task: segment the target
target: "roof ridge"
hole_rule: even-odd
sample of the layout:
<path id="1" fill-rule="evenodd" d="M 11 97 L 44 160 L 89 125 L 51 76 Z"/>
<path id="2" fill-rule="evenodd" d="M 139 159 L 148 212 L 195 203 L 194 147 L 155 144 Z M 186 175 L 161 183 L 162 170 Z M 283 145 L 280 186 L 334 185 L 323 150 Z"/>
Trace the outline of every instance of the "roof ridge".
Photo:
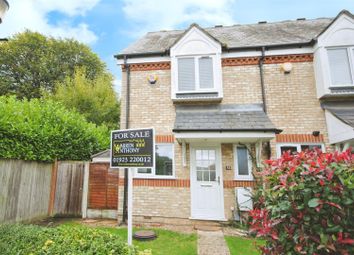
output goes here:
<path id="1" fill-rule="evenodd" d="M 321 17 L 317 18 L 314 18 L 310 19 L 306 18 L 305 20 L 296 20 L 298 19 L 290 20 L 270 21 L 263 24 L 255 23 L 233 24 L 234 25 L 223 25 L 219 27 L 211 26 L 207 26 L 205 27 L 198 24 L 199 28 L 200 27 L 206 30 L 209 29 L 217 29 L 228 28 L 244 26 L 261 26 L 272 24 L 277 24 L 289 22 L 309 22 L 317 20 L 332 20 L 336 17 Z M 187 30 L 192 25 L 197 23 L 194 22 L 185 29 L 175 29 L 167 30 L 165 29 L 152 31 L 148 31 L 147 34 L 159 33 L 164 32 L 183 32 Z"/>

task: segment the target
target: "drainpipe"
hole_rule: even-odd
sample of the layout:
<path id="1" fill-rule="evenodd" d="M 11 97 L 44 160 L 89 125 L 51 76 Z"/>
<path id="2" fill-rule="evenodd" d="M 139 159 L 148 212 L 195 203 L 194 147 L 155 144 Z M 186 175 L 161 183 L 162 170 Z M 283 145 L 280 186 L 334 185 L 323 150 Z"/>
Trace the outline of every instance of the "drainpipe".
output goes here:
<path id="1" fill-rule="evenodd" d="M 266 100 L 265 96 L 264 79 L 263 67 L 265 56 L 265 48 L 264 45 L 261 49 L 261 56 L 259 60 L 259 64 L 260 78 L 262 94 L 262 98 L 263 108 L 264 112 L 267 113 Z"/>
<path id="2" fill-rule="evenodd" d="M 263 45 L 261 48 L 261 56 L 259 60 L 259 62 L 260 80 L 262 93 L 262 97 L 263 109 L 266 114 L 267 112 L 267 108 L 265 91 L 264 80 L 264 72 L 263 67 L 265 56 L 265 48 Z M 267 155 L 270 160 L 271 157 L 271 149 L 270 142 L 267 142 L 268 151 L 268 155 Z"/>
<path id="3" fill-rule="evenodd" d="M 127 57 L 125 54 L 124 59 L 124 68 L 126 71 L 126 94 L 125 115 L 125 129 L 129 129 L 130 106 L 130 66 L 127 62 Z M 123 207 L 122 224 L 126 224 L 127 220 L 127 206 L 128 186 L 128 173 L 129 169 L 125 167 L 124 172 L 124 188 Z"/>

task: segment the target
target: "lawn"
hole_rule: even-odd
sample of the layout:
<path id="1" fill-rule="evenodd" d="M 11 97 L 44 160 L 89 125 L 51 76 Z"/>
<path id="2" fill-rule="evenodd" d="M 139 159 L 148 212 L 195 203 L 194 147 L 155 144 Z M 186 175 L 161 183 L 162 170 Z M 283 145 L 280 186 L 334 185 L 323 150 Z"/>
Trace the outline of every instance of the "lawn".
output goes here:
<path id="1" fill-rule="evenodd" d="M 133 240 L 133 245 L 138 248 L 139 251 L 143 251 L 147 249 L 151 250 L 153 255 L 197 255 L 197 238 L 196 234 L 183 234 L 161 229 L 154 229 L 158 237 L 157 239 L 150 241 L 141 241 Z M 127 241 L 127 228 L 97 227 L 95 228 L 106 231 L 112 234 L 120 237 Z M 80 224 L 75 222 L 68 222 L 63 224 L 74 227 L 80 227 Z M 134 231 L 138 230 L 134 228 Z"/>
<path id="2" fill-rule="evenodd" d="M 249 238 L 239 237 L 229 236 L 225 236 L 225 239 L 229 248 L 231 255 L 257 255 L 262 253 L 255 247 L 258 245 L 263 245 L 265 242 L 262 240 L 258 240 Z"/>

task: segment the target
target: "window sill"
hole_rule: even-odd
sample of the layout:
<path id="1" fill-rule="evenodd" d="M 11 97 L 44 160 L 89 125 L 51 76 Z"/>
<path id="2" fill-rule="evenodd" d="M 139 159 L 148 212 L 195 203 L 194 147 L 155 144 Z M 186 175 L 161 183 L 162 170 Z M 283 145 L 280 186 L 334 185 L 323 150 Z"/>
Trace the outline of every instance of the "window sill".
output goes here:
<path id="1" fill-rule="evenodd" d="M 133 179 L 149 179 L 164 180 L 174 180 L 178 179 L 174 176 L 134 176 Z"/>
<path id="2" fill-rule="evenodd" d="M 342 85 L 338 86 L 340 85 L 337 86 L 333 85 L 328 88 L 331 90 L 345 90 L 349 89 L 354 90 L 354 85 Z"/>
<path id="3" fill-rule="evenodd" d="M 254 178 L 234 178 L 234 181 L 255 181 Z"/>
<path id="4" fill-rule="evenodd" d="M 195 97 L 181 98 L 172 98 L 172 101 L 175 103 L 192 102 L 221 102 L 223 98 L 221 97 L 198 97 L 198 95 L 193 96 Z"/>

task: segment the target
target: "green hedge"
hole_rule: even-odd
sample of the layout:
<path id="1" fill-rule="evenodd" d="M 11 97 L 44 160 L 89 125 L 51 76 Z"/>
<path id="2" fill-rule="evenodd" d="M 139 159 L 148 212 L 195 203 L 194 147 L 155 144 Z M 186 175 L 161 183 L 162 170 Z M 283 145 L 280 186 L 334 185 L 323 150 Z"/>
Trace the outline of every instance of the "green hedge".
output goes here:
<path id="1" fill-rule="evenodd" d="M 134 250 L 129 248 L 125 242 L 118 237 L 110 234 L 104 231 L 92 228 L 60 226 L 56 228 L 47 228 L 30 225 L 0 225 L 0 248 L 1 254 L 16 254 L 20 255 L 25 254 L 31 254 L 35 255 L 40 254 L 73 254 L 77 255 L 82 254 L 98 254 L 131 255 L 136 254 Z"/>
<path id="2" fill-rule="evenodd" d="M 18 100 L 14 97 L 8 97 L 2 96 L 0 99 L 0 158 L 31 160 L 44 161 L 49 162 L 55 159 L 62 160 L 82 160 L 87 159 L 93 154 L 109 147 L 109 134 L 108 129 L 104 126 L 98 127 L 91 123 L 87 122 L 83 116 L 76 112 L 70 111 L 58 103 L 50 100 L 31 99 L 30 101 L 26 100 Z"/>

